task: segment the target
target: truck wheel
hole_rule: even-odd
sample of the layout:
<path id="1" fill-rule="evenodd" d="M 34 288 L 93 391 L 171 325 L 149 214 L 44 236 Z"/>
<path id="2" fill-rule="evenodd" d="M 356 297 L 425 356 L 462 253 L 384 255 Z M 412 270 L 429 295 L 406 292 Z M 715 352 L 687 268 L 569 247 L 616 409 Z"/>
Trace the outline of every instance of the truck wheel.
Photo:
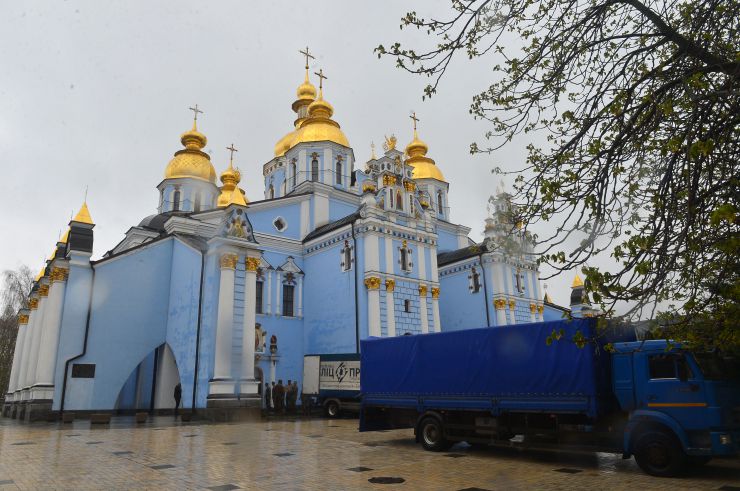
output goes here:
<path id="1" fill-rule="evenodd" d="M 325 409 L 326 415 L 330 418 L 338 418 L 340 413 L 340 408 L 339 404 L 335 401 L 330 401 L 326 404 Z"/>
<path id="2" fill-rule="evenodd" d="M 449 448 L 451 445 L 445 438 L 442 423 L 436 418 L 432 417 L 428 417 L 423 419 L 419 426 L 420 437 L 424 449 L 431 451 L 443 451 Z"/>
<path id="3" fill-rule="evenodd" d="M 657 431 L 649 431 L 639 436 L 636 442 L 634 455 L 638 465 L 642 470 L 648 474 L 659 477 L 672 477 L 677 475 L 681 472 L 686 461 L 686 456 L 682 450 L 680 442 L 672 435 L 663 431 L 655 430 Z"/>

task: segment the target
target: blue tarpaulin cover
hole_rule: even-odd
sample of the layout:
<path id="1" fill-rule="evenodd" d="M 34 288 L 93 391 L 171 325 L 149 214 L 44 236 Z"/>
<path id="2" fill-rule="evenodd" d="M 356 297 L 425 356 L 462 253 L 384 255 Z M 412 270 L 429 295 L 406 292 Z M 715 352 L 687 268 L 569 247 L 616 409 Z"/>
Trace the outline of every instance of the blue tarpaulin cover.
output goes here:
<path id="1" fill-rule="evenodd" d="M 577 330 L 587 337 L 594 337 L 595 319 L 575 319 L 493 328 L 486 328 L 391 338 L 371 338 L 361 342 L 361 392 L 364 398 L 380 397 L 390 401 L 395 396 L 412 396 L 423 400 L 430 397 L 454 398 L 501 399 L 526 410 L 528 400 L 542 411 L 547 408 L 548 400 L 581 400 L 582 411 L 594 416 L 599 412 L 597 399 L 611 396 L 609 354 L 603 350 L 603 342 L 591 343 L 581 349 L 571 340 Z M 563 329 L 564 337 L 548 346 L 545 339 L 553 332 Z"/>

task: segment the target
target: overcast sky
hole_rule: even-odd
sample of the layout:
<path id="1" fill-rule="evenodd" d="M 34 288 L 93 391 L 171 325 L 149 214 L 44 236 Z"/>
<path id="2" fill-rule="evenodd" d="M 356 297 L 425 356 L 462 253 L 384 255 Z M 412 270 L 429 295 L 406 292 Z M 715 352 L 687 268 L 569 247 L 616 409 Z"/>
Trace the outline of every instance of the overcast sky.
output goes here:
<path id="1" fill-rule="evenodd" d="M 292 128 L 294 91 L 303 79 L 303 60 L 298 50 L 308 45 L 317 58 L 311 64 L 312 72 L 322 68 L 326 74 L 325 94 L 355 153 L 357 167 L 364 168 L 373 140 L 380 150 L 384 135 L 396 134 L 402 147 L 412 139 L 411 109 L 420 117 L 419 133 L 450 184 L 451 220 L 472 227 L 472 238 L 481 240 L 487 200 L 499 181 L 490 171 L 495 164 L 514 169 L 524 160 L 524 141 L 508 146 L 493 156 L 470 156 L 469 145 L 486 131 L 487 126 L 469 116 L 470 99 L 491 81 L 491 65 L 459 59 L 433 99 L 422 102 L 422 91 L 428 80 L 396 69 L 391 59 L 378 60 L 372 48 L 398 40 L 430 43 L 421 31 L 399 31 L 400 18 L 408 9 L 441 17 L 449 13 L 449 1 L 421 1 L 406 7 L 395 1 L 220 2 L 104 2 L 96 1 L 5 2 L 0 20 L 0 205 L 3 233 L 0 258 L 0 271 L 26 264 L 36 273 L 84 199 L 85 187 L 89 185 L 88 204 L 95 224 L 95 258 L 100 256 L 119 242 L 128 228 L 156 211 L 159 196 L 156 188 L 173 153 L 181 148 L 178 136 L 192 125 L 189 107 L 196 103 L 206 112 L 199 118 L 199 128 L 208 138 L 208 150 L 219 175 L 228 164 L 226 146 L 233 142 L 239 151 L 234 159 L 242 171 L 242 186 L 251 200 L 263 199 L 262 165 L 272 158 L 274 143 Z M 571 276 L 548 280 L 548 290 L 556 302 L 567 306 Z"/>

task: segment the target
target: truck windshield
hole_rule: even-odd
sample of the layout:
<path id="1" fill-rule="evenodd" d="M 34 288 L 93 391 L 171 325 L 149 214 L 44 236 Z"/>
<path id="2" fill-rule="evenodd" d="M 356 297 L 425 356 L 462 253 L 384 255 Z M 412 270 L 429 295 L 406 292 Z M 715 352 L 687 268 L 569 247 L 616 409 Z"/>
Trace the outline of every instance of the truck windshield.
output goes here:
<path id="1" fill-rule="evenodd" d="M 740 364 L 737 359 L 722 356 L 718 353 L 714 352 L 705 352 L 703 353 L 694 353 L 705 379 L 710 380 L 729 380 L 740 381 Z"/>

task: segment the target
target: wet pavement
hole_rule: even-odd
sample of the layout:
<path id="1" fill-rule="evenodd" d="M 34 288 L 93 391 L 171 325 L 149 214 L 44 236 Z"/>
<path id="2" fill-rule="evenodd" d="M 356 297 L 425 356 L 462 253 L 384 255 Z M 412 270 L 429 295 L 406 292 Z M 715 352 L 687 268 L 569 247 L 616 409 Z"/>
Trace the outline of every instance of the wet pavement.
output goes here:
<path id="1" fill-rule="evenodd" d="M 525 451 L 496 448 L 474 449 L 462 443 L 443 453 L 426 452 L 414 443 L 412 430 L 358 433 L 356 420 L 273 420 L 249 423 L 228 424 L 178 423 L 171 417 L 157 417 L 142 425 L 136 425 L 131 418 L 114 418 L 112 425 L 92 426 L 85 420 L 70 424 L 24 424 L 0 417 L 0 491 L 15 489 L 128 489 L 295 490 L 413 489 L 426 490 L 613 489 L 707 489 L 729 491 L 740 490 L 740 460 L 717 460 L 678 479 L 659 479 L 643 474 L 632 460 L 622 460 L 620 455 Z"/>

